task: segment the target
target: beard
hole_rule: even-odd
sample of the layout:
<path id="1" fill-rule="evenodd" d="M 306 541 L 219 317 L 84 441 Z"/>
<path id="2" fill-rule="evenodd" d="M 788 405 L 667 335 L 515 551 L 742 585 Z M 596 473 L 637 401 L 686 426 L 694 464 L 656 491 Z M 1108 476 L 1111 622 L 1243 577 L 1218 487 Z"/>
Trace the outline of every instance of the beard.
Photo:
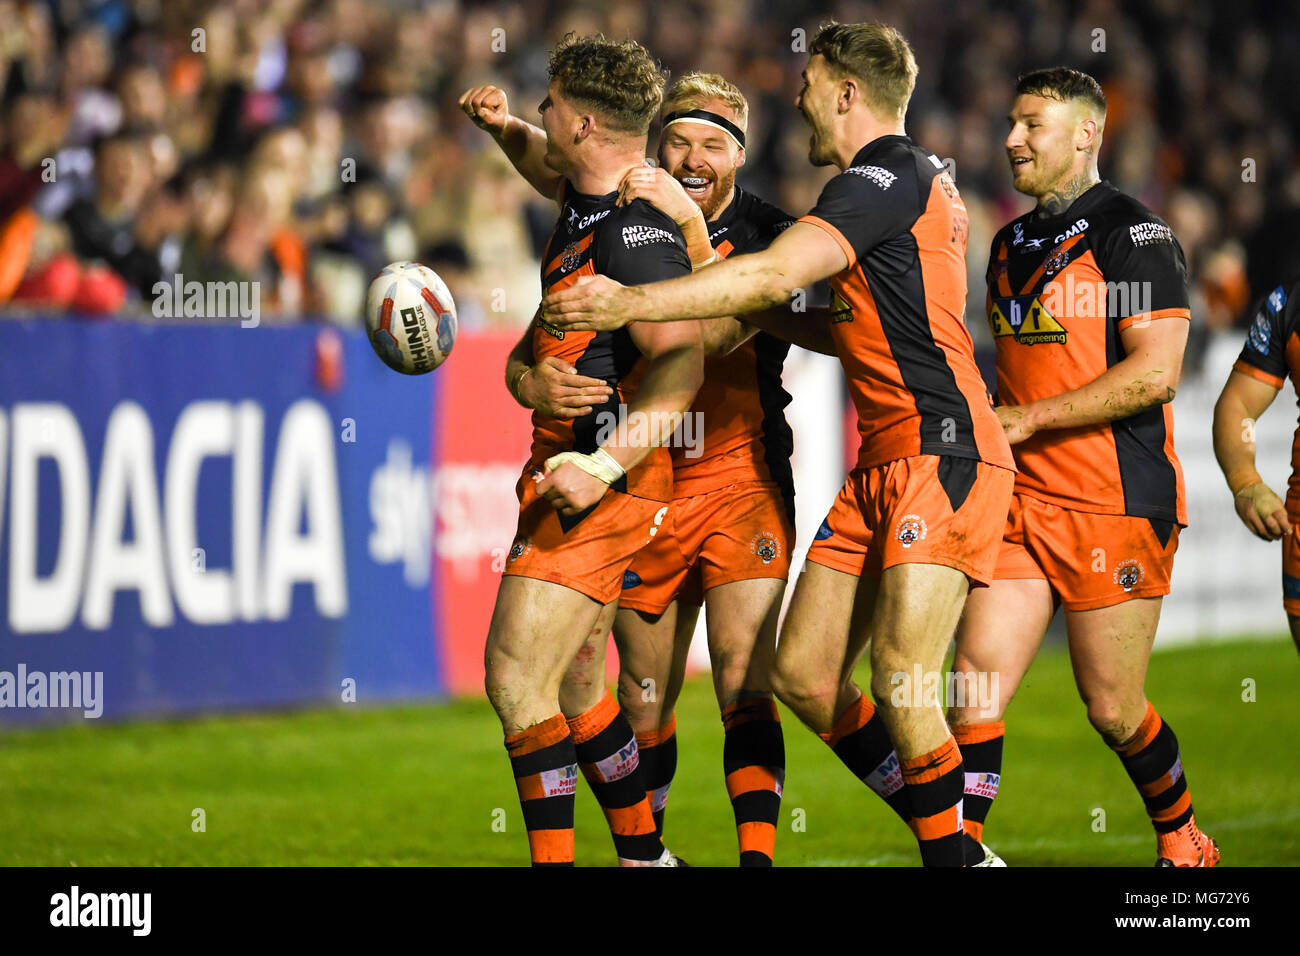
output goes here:
<path id="1" fill-rule="evenodd" d="M 813 125 L 811 119 L 805 114 L 811 129 L 808 157 L 811 164 L 818 167 L 832 165 L 835 161 L 816 126 Z"/>
<path id="2" fill-rule="evenodd" d="M 734 168 L 731 171 L 715 180 L 708 201 L 700 207 L 706 221 L 711 221 L 721 208 L 731 199 L 736 178 L 736 172 Z"/>

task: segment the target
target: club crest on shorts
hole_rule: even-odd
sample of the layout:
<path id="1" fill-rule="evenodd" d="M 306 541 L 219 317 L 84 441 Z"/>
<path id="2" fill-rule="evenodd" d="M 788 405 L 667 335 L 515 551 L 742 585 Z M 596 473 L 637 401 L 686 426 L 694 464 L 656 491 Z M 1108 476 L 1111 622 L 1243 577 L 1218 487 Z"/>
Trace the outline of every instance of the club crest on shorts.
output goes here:
<path id="1" fill-rule="evenodd" d="M 902 517 L 899 522 L 896 534 L 897 539 L 907 548 L 916 542 L 925 538 L 928 530 L 926 522 L 918 515 L 910 514 Z"/>
<path id="2" fill-rule="evenodd" d="M 751 542 L 751 551 L 758 556 L 765 565 L 769 564 L 781 555 L 781 543 L 773 534 L 762 532 L 754 537 Z"/>
<path id="3" fill-rule="evenodd" d="M 515 539 L 509 551 L 508 559 L 508 563 L 512 563 L 519 558 L 531 551 L 531 543 L 529 537 L 521 537 Z"/>
<path id="4" fill-rule="evenodd" d="M 1130 592 L 1144 580 L 1145 572 L 1141 562 L 1134 558 L 1120 560 L 1116 566 L 1113 576 L 1114 581 L 1126 592 Z"/>

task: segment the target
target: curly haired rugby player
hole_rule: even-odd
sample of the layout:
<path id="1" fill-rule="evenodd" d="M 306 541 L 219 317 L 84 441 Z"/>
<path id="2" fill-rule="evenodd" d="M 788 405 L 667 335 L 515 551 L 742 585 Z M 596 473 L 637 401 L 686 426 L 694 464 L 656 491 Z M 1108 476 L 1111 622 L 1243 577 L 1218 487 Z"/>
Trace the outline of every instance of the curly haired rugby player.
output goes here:
<path id="1" fill-rule="evenodd" d="M 635 736 L 611 696 L 566 719 L 558 700 L 562 675 L 606 608 L 617 598 L 631 557 L 661 526 L 672 491 L 672 466 L 663 444 L 693 400 L 703 374 L 699 329 L 689 323 L 594 333 L 560 330 L 537 316 L 514 351 L 568 369 L 610 392 L 586 407 L 535 411 L 532 455 L 519 482 L 520 519 L 494 611 L 485 653 L 487 693 L 503 724 L 535 865 L 572 865 L 575 784 L 579 764 L 605 810 L 621 864 L 667 863 L 640 771 Z M 686 274 L 691 267 L 682 236 L 671 219 L 644 202 L 617 206 L 617 187 L 627 170 L 643 161 L 649 124 L 663 100 L 664 74 L 640 44 L 569 36 L 551 52 L 549 92 L 539 108 L 545 134 L 508 123 L 503 102 L 466 93 L 461 104 L 479 125 L 494 132 L 508 156 L 539 155 L 553 172 L 553 195 L 563 207 L 543 261 L 543 290 L 563 288 L 580 276 L 604 274 L 632 284 Z M 598 443 L 596 415 L 605 410 L 643 416 L 653 424 L 649 430 L 619 431 Z M 507 382 L 515 394 L 522 382 Z"/>

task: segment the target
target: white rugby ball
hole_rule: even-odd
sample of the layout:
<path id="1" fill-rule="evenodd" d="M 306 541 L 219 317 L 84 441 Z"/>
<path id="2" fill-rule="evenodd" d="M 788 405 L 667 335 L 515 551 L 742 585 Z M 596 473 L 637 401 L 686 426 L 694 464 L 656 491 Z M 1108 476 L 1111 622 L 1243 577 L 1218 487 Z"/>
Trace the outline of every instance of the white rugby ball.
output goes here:
<path id="1" fill-rule="evenodd" d="M 457 335 L 457 319 L 455 303 L 445 283 L 432 269 L 415 262 L 397 262 L 389 265 L 372 281 L 367 295 L 365 320 L 369 339 L 376 353 L 391 368 L 405 374 L 415 375 L 430 372 L 444 362 L 452 349 Z"/>

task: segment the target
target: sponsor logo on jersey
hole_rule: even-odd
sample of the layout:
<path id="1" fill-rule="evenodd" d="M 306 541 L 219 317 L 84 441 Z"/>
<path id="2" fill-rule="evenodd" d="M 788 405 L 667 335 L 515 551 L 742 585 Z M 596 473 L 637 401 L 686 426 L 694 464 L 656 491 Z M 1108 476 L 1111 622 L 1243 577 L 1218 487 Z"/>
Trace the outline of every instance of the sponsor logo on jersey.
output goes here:
<path id="1" fill-rule="evenodd" d="M 1113 574 L 1113 580 L 1126 592 L 1130 592 L 1144 580 L 1145 576 L 1143 565 L 1136 558 L 1122 559 L 1117 565 Z"/>
<path id="2" fill-rule="evenodd" d="M 631 570 L 626 570 L 623 575 L 622 589 L 627 589 L 634 588 L 641 585 L 642 581 L 641 577 Z"/>
<path id="3" fill-rule="evenodd" d="M 918 515 L 910 514 L 902 517 L 899 522 L 896 533 L 897 539 L 902 543 L 904 548 L 908 548 L 918 541 L 923 540 L 926 536 L 928 529 L 926 522 Z"/>
<path id="4" fill-rule="evenodd" d="M 526 537 L 515 538 L 510 549 L 508 559 L 508 563 L 512 563 L 532 550 L 530 539 Z"/>
<path id="5" fill-rule="evenodd" d="M 566 227 L 569 232 L 580 231 L 608 216 L 613 209 L 605 209 L 580 218 L 572 207 L 567 207 Z"/>
<path id="6" fill-rule="evenodd" d="M 596 763 L 595 765 L 603 781 L 607 783 L 612 782 L 627 776 L 635 771 L 639 763 L 639 755 L 635 736 L 633 736 L 618 752 Z"/>
<path id="7" fill-rule="evenodd" d="M 729 226 L 723 226 L 714 232 L 710 233 L 709 237 L 711 244 L 716 244 L 716 239 L 729 231 Z"/>
<path id="8" fill-rule="evenodd" d="M 751 541 L 751 551 L 760 558 L 765 566 L 782 555 L 781 546 L 779 541 L 774 535 L 764 532 L 755 536 Z"/>
<path id="9" fill-rule="evenodd" d="M 853 315 L 852 308 L 844 297 L 838 292 L 834 292 L 830 304 L 830 315 L 832 323 L 849 322 L 853 321 Z"/>
<path id="10" fill-rule="evenodd" d="M 675 238 L 673 234 L 661 228 L 643 225 L 623 226 L 622 235 L 625 246 L 630 249 L 660 242 L 674 242 Z"/>
<path id="11" fill-rule="evenodd" d="M 1014 246 L 1018 246 L 1022 244 L 1024 240 L 1024 227 L 1022 222 L 1015 222 L 1013 225 L 1013 230 L 1014 236 L 1012 244 Z"/>
<path id="12" fill-rule="evenodd" d="M 897 175 L 879 166 L 871 165 L 869 166 L 855 166 L 847 168 L 844 172 L 865 178 L 879 186 L 883 190 L 887 190 L 897 179 Z"/>
<path id="13" fill-rule="evenodd" d="M 1270 314 L 1278 314 L 1286 304 L 1288 300 L 1284 286 L 1279 286 L 1268 295 L 1265 305 Z"/>
<path id="14" fill-rule="evenodd" d="M 1065 240 L 1083 232 L 1089 227 L 1089 223 L 1085 218 L 1081 218 L 1074 223 L 1064 232 L 1056 237 L 1054 242 L 1058 244 Z"/>
<path id="15" fill-rule="evenodd" d="M 1172 231 L 1168 225 L 1152 222 L 1144 222 L 1130 226 L 1129 230 L 1131 242 L 1136 246 L 1143 246 L 1163 243 L 1168 244 L 1174 241 Z"/>
<path id="16" fill-rule="evenodd" d="M 823 520 L 815 536 L 815 540 L 824 540 L 833 536 L 834 532 L 829 523 L 829 518 Z"/>
<path id="17" fill-rule="evenodd" d="M 1025 239 L 1022 252 L 1028 252 L 1041 251 L 1042 246 L 1049 240 L 1045 237 L 1037 239 Z"/>
<path id="18" fill-rule="evenodd" d="M 1249 330 L 1248 337 L 1248 345 L 1262 355 L 1267 355 L 1269 350 L 1269 343 L 1271 336 L 1271 326 L 1268 318 L 1262 310 L 1256 316 Z"/>
<path id="19" fill-rule="evenodd" d="M 773 228 L 773 234 L 779 234 L 794 224 L 795 220 L 791 219 L 787 219 L 776 224 Z"/>
<path id="20" fill-rule="evenodd" d="M 1035 295 L 1014 296 L 993 299 L 988 318 L 992 335 L 996 338 L 1011 335 L 1018 344 L 1030 345 L 1048 343 L 1064 344 L 1067 340 L 1068 333 Z"/>

